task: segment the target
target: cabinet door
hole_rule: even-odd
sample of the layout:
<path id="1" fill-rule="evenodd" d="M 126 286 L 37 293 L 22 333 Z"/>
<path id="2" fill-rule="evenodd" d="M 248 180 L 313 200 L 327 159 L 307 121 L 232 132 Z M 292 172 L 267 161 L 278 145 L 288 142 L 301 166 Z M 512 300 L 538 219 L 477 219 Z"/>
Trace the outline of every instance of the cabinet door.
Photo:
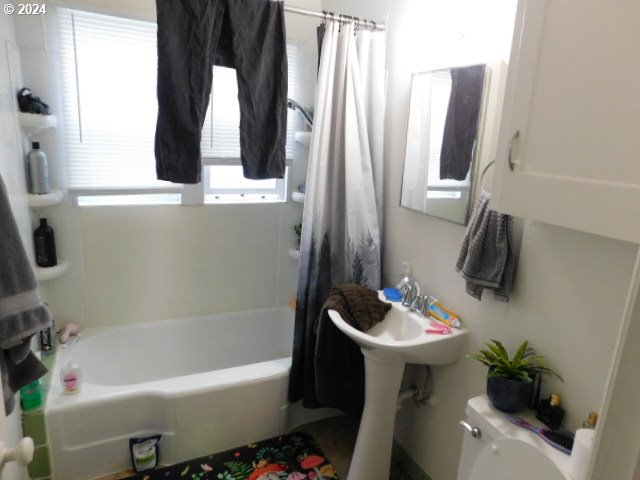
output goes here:
<path id="1" fill-rule="evenodd" d="M 518 5 L 500 134 L 493 192 L 493 205 L 497 210 L 517 216 L 640 243 L 640 54 L 638 49 L 640 45 L 640 3 L 636 0 L 520 0 Z"/>

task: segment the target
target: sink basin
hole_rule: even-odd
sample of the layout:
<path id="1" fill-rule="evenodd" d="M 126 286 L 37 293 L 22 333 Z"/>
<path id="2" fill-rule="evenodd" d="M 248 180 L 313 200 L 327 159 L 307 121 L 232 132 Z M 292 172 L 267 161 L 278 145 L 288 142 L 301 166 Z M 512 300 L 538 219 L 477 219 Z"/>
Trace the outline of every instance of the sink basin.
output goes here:
<path id="1" fill-rule="evenodd" d="M 446 365 L 455 362 L 460 355 L 466 339 L 467 331 L 463 329 L 453 329 L 452 335 L 429 334 L 425 333 L 430 321 L 396 302 L 395 302 L 383 321 L 379 323 L 365 333 L 351 326 L 334 310 L 327 311 L 333 323 L 363 349 L 372 351 L 374 355 L 383 356 L 389 359 L 395 357 L 404 363 L 438 365 Z M 380 293 L 381 300 L 384 300 L 383 294 Z"/>
<path id="2" fill-rule="evenodd" d="M 465 329 L 454 329 L 450 335 L 428 334 L 424 331 L 429 327 L 430 321 L 398 303 L 391 303 L 392 307 L 383 320 L 368 331 L 363 332 L 351 326 L 334 310 L 327 311 L 331 321 L 345 334 L 358 344 L 364 356 L 365 370 L 365 403 L 357 439 L 347 480 L 389 480 L 389 475 L 395 418 L 398 402 L 398 395 L 406 363 L 436 365 L 446 365 L 455 362 L 462 351 L 467 334 Z M 380 299 L 384 301 L 383 293 L 379 292 Z"/>

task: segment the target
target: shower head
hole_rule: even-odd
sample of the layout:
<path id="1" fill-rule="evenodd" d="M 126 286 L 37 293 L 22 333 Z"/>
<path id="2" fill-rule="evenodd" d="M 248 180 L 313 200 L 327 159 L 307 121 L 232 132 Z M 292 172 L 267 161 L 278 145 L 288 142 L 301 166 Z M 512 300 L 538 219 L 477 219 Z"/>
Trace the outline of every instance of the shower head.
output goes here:
<path id="1" fill-rule="evenodd" d="M 299 103 L 289 97 L 287 100 L 287 107 L 295 111 L 298 111 L 305 121 L 305 122 L 309 127 L 313 127 L 313 120 L 306 110 Z"/>

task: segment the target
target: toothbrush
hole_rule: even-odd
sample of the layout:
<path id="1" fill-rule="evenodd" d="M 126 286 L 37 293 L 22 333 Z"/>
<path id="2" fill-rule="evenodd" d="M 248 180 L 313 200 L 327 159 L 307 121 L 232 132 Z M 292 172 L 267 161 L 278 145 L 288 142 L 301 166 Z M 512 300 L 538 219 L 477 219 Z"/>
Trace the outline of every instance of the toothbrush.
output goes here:
<path id="1" fill-rule="evenodd" d="M 432 321 L 429 327 L 424 331 L 427 333 L 445 335 L 450 335 L 452 332 L 451 328 L 445 325 L 440 324 Z"/>
<path id="2" fill-rule="evenodd" d="M 570 454 L 572 449 L 574 439 L 572 434 L 551 430 L 547 428 L 543 428 L 537 427 L 529 422 L 519 417 L 513 416 L 506 416 L 507 420 L 516 425 L 534 432 L 550 445 L 567 454 Z"/>

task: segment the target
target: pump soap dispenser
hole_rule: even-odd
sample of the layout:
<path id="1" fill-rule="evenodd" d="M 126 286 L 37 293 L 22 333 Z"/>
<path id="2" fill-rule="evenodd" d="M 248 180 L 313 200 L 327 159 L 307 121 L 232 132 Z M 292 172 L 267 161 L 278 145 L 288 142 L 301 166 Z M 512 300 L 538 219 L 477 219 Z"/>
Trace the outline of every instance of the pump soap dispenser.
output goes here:
<path id="1" fill-rule="evenodd" d="M 396 286 L 397 289 L 401 291 L 403 298 L 410 303 L 415 297 L 420 295 L 420 287 L 417 281 L 413 276 L 411 264 L 408 262 L 401 262 L 404 267 L 404 272 L 400 280 Z M 405 304 L 404 300 L 402 304 Z"/>

